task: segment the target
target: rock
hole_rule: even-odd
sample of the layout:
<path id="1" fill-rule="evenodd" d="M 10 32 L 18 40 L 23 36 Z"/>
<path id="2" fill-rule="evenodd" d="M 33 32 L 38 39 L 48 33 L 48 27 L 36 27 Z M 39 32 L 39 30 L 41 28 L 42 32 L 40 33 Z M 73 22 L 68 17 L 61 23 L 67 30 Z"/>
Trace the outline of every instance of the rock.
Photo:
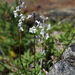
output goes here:
<path id="1" fill-rule="evenodd" d="M 50 68 L 50 72 L 46 75 L 75 75 L 75 43 L 73 44 L 71 44 L 64 52 L 61 58 L 61 60 L 60 60 L 56 63 Z"/>

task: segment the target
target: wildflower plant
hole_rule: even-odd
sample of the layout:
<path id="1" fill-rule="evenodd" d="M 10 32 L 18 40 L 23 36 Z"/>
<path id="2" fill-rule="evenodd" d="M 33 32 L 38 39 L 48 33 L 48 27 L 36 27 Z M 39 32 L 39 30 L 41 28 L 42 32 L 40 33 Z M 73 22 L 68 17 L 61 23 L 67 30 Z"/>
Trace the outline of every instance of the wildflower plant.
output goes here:
<path id="1" fill-rule="evenodd" d="M 35 19 L 35 11 L 33 14 L 29 15 L 26 17 L 25 16 L 21 13 L 21 9 L 26 8 L 25 4 L 23 3 L 25 2 L 23 2 L 20 0 L 17 2 L 19 3 L 17 7 L 16 6 L 16 10 L 13 11 L 14 16 L 17 20 L 18 18 L 18 25 L 17 23 L 19 37 L 19 51 L 20 61 L 23 69 L 25 73 L 26 74 L 27 74 L 24 68 L 21 58 L 20 46 L 21 40 L 21 32 L 25 31 L 24 30 L 22 23 L 23 25 L 23 21 L 25 21 L 25 17 L 26 19 L 33 18 L 34 20 L 34 24 L 30 29 L 29 27 L 29 32 L 33 34 L 34 34 L 34 69 L 36 65 L 35 62 L 35 57 L 36 59 L 35 55 L 35 51 L 36 53 L 35 48 L 35 39 L 37 38 L 39 42 L 42 41 L 42 56 L 44 51 L 45 53 L 44 48 L 44 39 L 46 39 L 46 41 L 49 37 L 48 33 L 46 33 L 50 28 L 50 23 L 49 25 L 45 24 L 45 21 L 48 20 L 48 17 L 45 18 L 41 16 L 40 17 L 42 20 L 42 22 L 39 21 Z M 42 63 L 42 57 L 41 55 L 40 68 L 40 73 L 41 75 Z M 38 37 L 36 34 L 38 31 L 39 28 L 41 30 Z M 36 75 L 36 68 L 35 70 L 35 75 Z M 37 25 L 36 26 L 36 24 L 37 24 Z"/>
<path id="2" fill-rule="evenodd" d="M 36 27 L 35 25 L 31 28 L 29 30 L 30 33 L 34 33 L 35 34 L 38 30 L 38 28 L 42 30 L 41 31 L 39 34 L 41 36 L 36 36 L 36 38 L 38 38 L 39 43 L 41 40 L 40 39 L 42 38 L 42 56 L 44 51 L 45 53 L 44 48 L 44 39 L 46 39 L 46 41 L 49 37 L 48 33 L 45 32 L 45 27 L 47 32 L 50 28 L 50 24 L 48 25 L 44 23 L 44 21 L 49 19 L 48 18 L 47 16 L 45 19 L 41 16 L 40 17 L 42 20 L 42 24 L 40 21 L 36 20 L 34 20 L 34 23 L 37 23 Z M 42 57 L 41 55 L 40 68 L 40 73 L 41 75 L 42 63 Z M 27 18 L 27 19 L 33 16 L 29 15 Z M 35 38 L 34 37 L 34 39 L 35 39 Z"/>
<path id="3" fill-rule="evenodd" d="M 23 32 L 24 31 L 23 26 L 22 24 L 25 19 L 25 16 L 22 14 L 20 14 L 21 9 L 26 8 L 26 7 L 24 3 L 25 2 L 23 2 L 20 0 L 17 2 L 19 3 L 17 7 L 15 8 L 17 9 L 13 11 L 15 19 L 16 18 L 18 17 L 18 28 L 19 40 L 19 51 L 20 61 L 23 69 L 25 73 L 26 74 L 27 74 L 24 68 L 21 58 L 20 46 L 21 42 L 21 32 Z"/>

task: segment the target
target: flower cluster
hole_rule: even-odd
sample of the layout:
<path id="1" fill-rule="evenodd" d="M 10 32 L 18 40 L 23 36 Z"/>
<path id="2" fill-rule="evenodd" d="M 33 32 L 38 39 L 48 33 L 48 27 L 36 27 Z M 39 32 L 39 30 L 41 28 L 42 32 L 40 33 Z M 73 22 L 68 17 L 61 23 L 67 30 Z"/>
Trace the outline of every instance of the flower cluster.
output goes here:
<path id="1" fill-rule="evenodd" d="M 47 27 L 46 31 L 47 30 L 51 29 L 50 28 L 50 24 L 47 25 L 47 23 L 45 26 L 44 21 L 48 19 L 48 18 L 47 16 L 44 20 L 42 16 L 39 17 L 43 19 L 43 23 L 39 24 L 39 22 L 37 22 L 39 27 L 40 29 L 41 27 L 41 32 L 40 33 L 44 39 L 44 35 L 46 37 L 46 41 L 49 37 L 48 33 L 45 32 L 45 27 Z"/>
<path id="2" fill-rule="evenodd" d="M 34 25 L 33 27 L 29 29 L 29 32 L 34 33 L 38 32 L 37 31 L 37 30 L 36 27 L 38 28 L 41 28 L 40 36 L 41 34 L 44 39 L 44 35 L 46 38 L 46 41 L 49 37 L 48 33 L 45 32 L 45 26 L 46 28 L 47 26 L 46 31 L 50 29 L 50 24 L 46 25 L 48 24 L 44 24 L 44 21 L 48 19 L 48 18 L 47 16 L 44 20 L 42 16 L 39 17 L 43 20 L 43 23 L 39 22 L 41 21 L 35 20 L 35 23 L 37 23 L 37 26 L 35 27 Z M 32 17 L 32 15 L 29 15 L 27 18 L 27 19 Z"/>
<path id="3" fill-rule="evenodd" d="M 16 10 L 13 11 L 15 19 L 16 18 L 18 17 L 19 18 L 18 23 L 19 21 L 18 25 L 19 31 L 24 31 L 23 27 L 22 26 L 22 22 L 23 22 L 25 18 L 26 17 L 22 15 L 24 14 L 20 14 L 21 9 L 26 8 L 25 4 L 23 4 L 25 3 L 20 1 L 22 0 L 19 0 L 19 6 L 16 7 Z"/>
<path id="4" fill-rule="evenodd" d="M 29 32 L 33 33 L 37 33 L 35 32 L 37 31 L 34 25 L 33 27 L 29 29 Z"/>

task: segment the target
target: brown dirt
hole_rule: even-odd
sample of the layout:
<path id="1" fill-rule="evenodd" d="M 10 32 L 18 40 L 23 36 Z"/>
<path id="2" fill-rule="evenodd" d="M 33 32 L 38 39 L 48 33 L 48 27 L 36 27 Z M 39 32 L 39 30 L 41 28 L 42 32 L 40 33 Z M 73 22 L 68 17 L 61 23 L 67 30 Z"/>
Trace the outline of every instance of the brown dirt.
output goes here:
<path id="1" fill-rule="evenodd" d="M 70 9 L 74 9 L 75 11 L 75 0 L 21 0 L 24 1 L 27 7 L 25 10 L 29 11 L 27 12 L 40 11 L 48 11 L 52 9 L 64 9 L 62 8 Z M 15 0 L 2 0 L 2 2 L 8 1 L 8 2 L 13 4 Z M 35 3 L 35 1 L 36 1 L 36 2 Z"/>

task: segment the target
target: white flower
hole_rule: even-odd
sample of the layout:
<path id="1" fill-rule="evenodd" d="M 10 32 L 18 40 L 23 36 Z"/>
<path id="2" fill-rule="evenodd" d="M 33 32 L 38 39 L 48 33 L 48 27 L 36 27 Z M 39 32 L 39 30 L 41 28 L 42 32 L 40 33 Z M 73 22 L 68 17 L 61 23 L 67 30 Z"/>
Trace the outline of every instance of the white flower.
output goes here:
<path id="1" fill-rule="evenodd" d="M 26 3 L 22 2 L 22 6 L 23 5 Z"/>
<path id="2" fill-rule="evenodd" d="M 23 16 L 23 14 L 20 14 L 20 16 Z"/>
<path id="3" fill-rule="evenodd" d="M 33 33 L 33 29 L 31 28 L 30 27 L 29 32 Z"/>
<path id="4" fill-rule="evenodd" d="M 18 27 L 21 27 L 23 25 L 19 24 L 18 23 Z"/>
<path id="5" fill-rule="evenodd" d="M 46 41 L 49 37 L 49 36 L 47 32 L 46 35 Z"/>
<path id="6" fill-rule="evenodd" d="M 31 18 L 32 15 L 27 15 L 29 16 L 25 19 L 27 19 Z"/>
<path id="7" fill-rule="evenodd" d="M 29 29 L 29 32 L 33 33 L 37 33 L 35 32 L 37 31 L 34 25 L 33 27 Z"/>
<path id="8" fill-rule="evenodd" d="M 22 22 L 19 22 L 19 24 L 22 24 Z"/>
<path id="9" fill-rule="evenodd" d="M 47 28 L 47 30 L 49 30 L 51 25 L 49 24 Z"/>
<path id="10" fill-rule="evenodd" d="M 23 20 L 24 22 L 25 16 L 22 15 L 24 14 L 20 14 L 21 20 Z"/>
<path id="11" fill-rule="evenodd" d="M 24 14 L 20 14 L 21 20 L 23 20 L 24 22 L 25 16 L 22 15 Z"/>
<path id="12" fill-rule="evenodd" d="M 43 38 L 44 36 L 44 29 L 41 29 L 40 35 L 41 34 Z"/>
<path id="13" fill-rule="evenodd" d="M 21 27 L 22 26 L 22 22 L 19 22 L 18 25 L 18 27 Z"/>
<path id="14" fill-rule="evenodd" d="M 15 11 L 13 11 L 13 13 L 18 13 Z"/>
<path id="15" fill-rule="evenodd" d="M 15 19 L 18 15 L 16 11 L 13 11 Z"/>
<path id="16" fill-rule="evenodd" d="M 19 31 L 24 31 L 23 27 L 21 27 L 20 26 Z"/>
<path id="17" fill-rule="evenodd" d="M 39 17 L 43 19 L 43 17 L 41 16 Z"/>
<path id="18" fill-rule="evenodd" d="M 40 23 L 39 28 L 43 28 L 43 23 Z"/>
<path id="19" fill-rule="evenodd" d="M 48 18 L 49 17 L 44 18 L 47 20 Z"/>
<path id="20" fill-rule="evenodd" d="M 17 13 L 14 13 L 14 14 L 15 19 L 18 15 Z"/>
<path id="21" fill-rule="evenodd" d="M 16 11 L 20 11 L 20 9 L 18 5 L 16 8 Z"/>
<path id="22" fill-rule="evenodd" d="M 20 20 L 19 18 L 19 22 L 22 22 L 21 18 Z"/>
<path id="23" fill-rule="evenodd" d="M 37 23 L 37 27 L 39 27 L 40 23 L 40 21 L 36 20 L 34 21 Z"/>
<path id="24" fill-rule="evenodd" d="M 43 26 L 42 22 L 41 24 L 40 21 L 36 20 L 34 21 L 37 23 L 37 27 L 42 28 Z"/>
<path id="25" fill-rule="evenodd" d="M 22 10 L 24 8 L 26 8 L 25 3 L 23 1 L 21 6 Z"/>
<path id="26" fill-rule="evenodd" d="M 33 28 L 33 33 L 36 33 L 37 30 L 36 30 L 35 26 L 31 27 Z"/>
<path id="27" fill-rule="evenodd" d="M 44 20 L 44 21 L 48 19 L 48 18 L 47 16 Z"/>
<path id="28" fill-rule="evenodd" d="M 41 16 L 39 17 L 43 19 L 45 17 Z M 47 20 L 49 18 L 47 17 L 43 20 Z"/>

